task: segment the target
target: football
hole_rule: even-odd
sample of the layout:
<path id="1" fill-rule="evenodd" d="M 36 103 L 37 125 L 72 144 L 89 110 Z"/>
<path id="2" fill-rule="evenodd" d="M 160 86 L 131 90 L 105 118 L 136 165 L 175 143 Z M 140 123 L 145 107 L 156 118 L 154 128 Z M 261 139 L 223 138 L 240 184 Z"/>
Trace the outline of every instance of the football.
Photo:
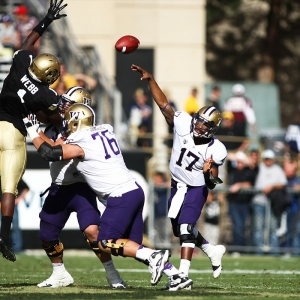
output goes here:
<path id="1" fill-rule="evenodd" d="M 129 35 L 127 35 L 122 37 L 116 42 L 115 47 L 115 49 L 120 52 L 126 54 L 130 53 L 134 51 L 138 48 L 140 43 L 138 39 L 136 37 Z"/>

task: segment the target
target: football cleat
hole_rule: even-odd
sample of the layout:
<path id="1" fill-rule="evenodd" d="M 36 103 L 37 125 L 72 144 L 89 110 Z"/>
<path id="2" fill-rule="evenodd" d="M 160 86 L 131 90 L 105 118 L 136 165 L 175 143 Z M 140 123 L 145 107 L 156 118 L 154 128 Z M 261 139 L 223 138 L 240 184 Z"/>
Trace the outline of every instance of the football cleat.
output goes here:
<path id="1" fill-rule="evenodd" d="M 16 257 L 12 250 L 12 248 L 10 242 L 6 243 L 0 236 L 0 251 L 2 254 L 3 258 L 7 258 L 5 259 L 9 260 L 13 262 L 16 261 Z"/>
<path id="2" fill-rule="evenodd" d="M 222 245 L 217 245 L 212 247 L 214 248 L 208 253 L 206 253 L 210 260 L 212 265 L 213 272 L 213 276 L 214 278 L 218 278 L 220 276 L 222 269 L 222 261 L 221 263 L 222 258 L 226 251 L 226 248 Z"/>
<path id="3" fill-rule="evenodd" d="M 169 250 L 158 250 L 151 254 L 151 255 L 149 259 L 149 271 L 151 272 L 152 276 L 151 281 L 151 285 L 156 285 L 159 281 L 162 276 L 164 269 L 165 265 L 167 262 L 170 255 L 169 254 Z"/>
<path id="4" fill-rule="evenodd" d="M 113 289 L 125 289 L 126 287 L 126 283 L 121 279 L 122 280 L 118 283 L 110 284 Z"/>
<path id="5" fill-rule="evenodd" d="M 60 276 L 54 275 L 52 274 L 49 278 L 42 282 L 37 285 L 39 287 L 53 288 L 64 287 L 68 286 L 74 283 L 74 280 L 70 274 L 66 271 L 61 275 Z"/>
<path id="6" fill-rule="evenodd" d="M 191 290 L 193 282 L 189 277 L 182 273 L 181 273 L 171 276 L 169 282 L 160 290 L 176 291 L 182 289 Z"/>
<path id="7" fill-rule="evenodd" d="M 112 272 L 107 272 L 106 275 L 107 282 L 108 282 L 110 286 L 114 289 L 124 289 L 126 288 L 126 284 L 122 279 L 120 276 L 118 271 L 117 270 Z"/>

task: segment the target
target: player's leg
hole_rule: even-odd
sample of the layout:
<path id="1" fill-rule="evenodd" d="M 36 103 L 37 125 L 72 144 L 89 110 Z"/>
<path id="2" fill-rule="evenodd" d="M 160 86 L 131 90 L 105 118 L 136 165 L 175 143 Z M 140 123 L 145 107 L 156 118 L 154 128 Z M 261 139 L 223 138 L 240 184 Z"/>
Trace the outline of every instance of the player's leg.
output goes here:
<path id="1" fill-rule="evenodd" d="M 156 250 L 148 248 L 140 244 L 142 240 L 143 228 L 142 210 L 144 203 L 144 194 L 141 188 L 137 189 L 122 195 L 122 197 L 108 198 L 108 204 L 100 220 L 101 226 L 100 232 L 98 237 L 99 243 L 99 248 L 103 251 L 116 256 L 131 257 L 149 266 L 149 269 L 152 275 L 151 282 L 152 285 L 156 285 L 165 271 L 165 267 L 169 266 L 169 271 L 179 274 L 179 271 L 168 262 L 169 254 L 169 250 Z M 124 236 L 133 238 L 136 241 L 122 238 Z M 184 285 L 192 284 L 188 278 Z"/>
<path id="2" fill-rule="evenodd" d="M 39 216 L 40 216 L 40 228 L 38 236 L 42 243 L 42 246 L 50 260 L 53 268 L 51 276 L 47 279 L 37 285 L 39 287 L 45 287 L 56 288 L 71 285 L 74 281 L 72 277 L 66 269 L 64 264 L 63 257 L 64 246 L 59 239 L 60 232 L 64 227 L 70 215 L 70 211 L 68 206 L 72 195 L 71 187 L 67 186 L 59 186 L 55 184 L 52 184 L 49 190 L 48 196 L 46 198 Z"/>
<path id="3" fill-rule="evenodd" d="M 90 225 L 84 230 L 83 234 L 87 242 L 103 265 L 104 268 L 106 273 L 106 278 L 108 282 L 113 289 L 122 289 L 126 288 L 126 284 L 122 279 L 120 276 L 119 272 L 116 270 L 111 254 L 103 252 L 99 249 L 98 243 L 97 241 L 99 230 L 99 225 Z M 98 219 L 100 218 L 98 215 Z"/>
<path id="4" fill-rule="evenodd" d="M 194 239 L 193 245 L 198 247 L 207 255 L 210 260 L 212 265 L 213 275 L 214 278 L 218 278 L 220 276 L 222 269 L 222 265 L 221 261 L 224 254 L 226 250 L 223 245 L 213 245 L 208 242 L 195 227 L 196 223 L 199 218 L 206 200 L 207 196 L 207 189 L 204 185 L 203 187 L 189 188 L 187 193 L 185 199 L 178 221 L 180 225 L 180 231 L 183 230 L 182 234 L 186 236 L 188 240 L 187 243 L 189 244 L 191 239 Z M 188 261 L 189 260 L 188 256 L 191 252 L 182 249 L 185 246 L 191 247 L 191 245 L 186 245 L 184 241 L 182 241 L 181 247 L 182 253 L 187 260 L 182 259 L 181 262 L 180 268 L 184 273 L 189 270 Z M 182 228 L 181 228 L 183 224 L 188 224 Z"/>
<path id="5" fill-rule="evenodd" d="M 15 254 L 13 253 L 10 241 L 10 230 L 14 212 L 15 202 L 15 198 L 17 194 L 17 185 L 24 172 L 26 164 L 26 147 L 25 138 L 11 123 L 0 121 L 0 128 L 1 131 L 0 142 L 1 155 L 0 160 L 1 184 L 2 195 L 1 206 L 1 216 L 2 214 L 1 222 L 0 245 L 0 252 L 2 253 L 3 257 L 11 261 L 15 261 L 16 259 Z"/>

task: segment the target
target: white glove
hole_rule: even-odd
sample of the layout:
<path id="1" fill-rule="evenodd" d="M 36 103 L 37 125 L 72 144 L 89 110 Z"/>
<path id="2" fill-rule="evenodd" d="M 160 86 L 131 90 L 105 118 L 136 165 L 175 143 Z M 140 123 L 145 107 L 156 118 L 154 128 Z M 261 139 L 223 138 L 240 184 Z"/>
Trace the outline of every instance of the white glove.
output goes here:
<path id="1" fill-rule="evenodd" d="M 23 118 L 23 122 L 26 128 L 28 134 L 31 139 L 32 140 L 37 137 L 39 137 L 39 136 L 38 132 L 40 131 L 39 124 L 35 115 L 34 114 L 30 114 L 29 117 Z"/>

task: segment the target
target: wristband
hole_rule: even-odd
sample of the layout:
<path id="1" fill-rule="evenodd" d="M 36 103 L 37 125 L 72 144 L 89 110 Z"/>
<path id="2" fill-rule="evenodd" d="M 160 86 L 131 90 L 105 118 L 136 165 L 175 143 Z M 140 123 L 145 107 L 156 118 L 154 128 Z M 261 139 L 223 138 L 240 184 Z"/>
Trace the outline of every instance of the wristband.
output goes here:
<path id="1" fill-rule="evenodd" d="M 162 108 L 160 108 L 161 112 L 165 112 L 163 111 L 168 107 L 166 106 L 170 105 L 170 102 L 169 102 Z"/>
<path id="2" fill-rule="evenodd" d="M 33 31 L 37 32 L 41 37 L 42 35 L 46 29 L 52 22 L 52 20 L 50 18 L 46 16 L 42 21 L 33 28 Z"/>

